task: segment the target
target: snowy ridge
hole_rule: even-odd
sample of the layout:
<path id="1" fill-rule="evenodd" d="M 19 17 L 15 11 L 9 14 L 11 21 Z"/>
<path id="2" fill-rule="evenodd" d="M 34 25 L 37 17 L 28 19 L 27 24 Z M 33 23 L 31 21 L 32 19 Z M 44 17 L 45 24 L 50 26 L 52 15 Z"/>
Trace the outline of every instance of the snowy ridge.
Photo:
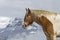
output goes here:
<path id="1" fill-rule="evenodd" d="M 22 35 L 18 37 L 22 37 L 24 39 L 23 37 L 24 37 L 25 35 L 28 35 L 37 32 L 38 29 L 37 26 L 33 25 L 33 28 L 32 25 L 28 27 L 27 27 L 27 29 L 24 29 L 22 28 L 22 19 L 21 18 L 12 18 L 12 17 L 0 17 L 0 23 L 1 25 L 0 25 L 0 40 L 13 40 L 14 39 L 14 40 L 17 40 L 18 39 L 12 38 L 12 35 L 14 37 L 15 35 L 18 36 L 18 33 L 19 35 Z M 23 37 L 22 37 L 23 36 Z M 11 38 L 12 38 L 12 39 Z"/>
<path id="2" fill-rule="evenodd" d="M 0 17 L 0 29 L 2 29 L 6 27 L 6 25 L 8 25 L 10 20 L 12 19 L 8 17 Z"/>

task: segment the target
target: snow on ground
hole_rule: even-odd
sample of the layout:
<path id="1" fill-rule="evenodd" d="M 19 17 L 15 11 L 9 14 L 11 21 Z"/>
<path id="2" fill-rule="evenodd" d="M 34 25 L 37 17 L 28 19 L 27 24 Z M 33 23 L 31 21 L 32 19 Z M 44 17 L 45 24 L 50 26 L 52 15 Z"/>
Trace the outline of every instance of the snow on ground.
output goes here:
<path id="1" fill-rule="evenodd" d="M 0 40 L 34 40 L 32 39 L 37 40 L 46 40 L 46 38 L 43 32 L 41 27 L 37 27 L 39 26 L 34 23 L 28 27 L 26 28 L 28 29 L 23 29 L 22 26 L 22 19 L 18 18 L 13 18 L 7 17 L 4 17 L 0 18 L 0 24 L 2 20 L 3 23 L 1 24 L 5 23 L 9 25 L 6 25 L 4 24 L 5 27 L 1 29 L 1 26 L 0 29 Z M 57 40 L 60 40 L 60 38 L 57 38 Z M 3 26 L 2 25 L 2 27 L 3 27 Z"/>

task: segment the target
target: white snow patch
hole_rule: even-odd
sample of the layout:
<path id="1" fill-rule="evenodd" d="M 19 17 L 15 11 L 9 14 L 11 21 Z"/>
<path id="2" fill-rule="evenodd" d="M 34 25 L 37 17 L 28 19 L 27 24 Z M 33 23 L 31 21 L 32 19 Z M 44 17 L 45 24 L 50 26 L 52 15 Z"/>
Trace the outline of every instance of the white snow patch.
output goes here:
<path id="1" fill-rule="evenodd" d="M 27 28 L 27 30 L 31 30 L 33 28 L 30 24 Z"/>
<path id="2" fill-rule="evenodd" d="M 11 18 L 9 17 L 0 17 L 0 29 L 5 28 L 6 28 L 7 24 L 8 25 Z"/>

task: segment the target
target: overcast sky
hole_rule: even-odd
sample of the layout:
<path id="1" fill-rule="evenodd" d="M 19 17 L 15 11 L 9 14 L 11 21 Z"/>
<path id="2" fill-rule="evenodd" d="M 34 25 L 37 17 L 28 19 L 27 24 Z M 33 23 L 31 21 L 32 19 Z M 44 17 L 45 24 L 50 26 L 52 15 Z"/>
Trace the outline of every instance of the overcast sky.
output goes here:
<path id="1" fill-rule="evenodd" d="M 60 13 L 60 0 L 0 0 L 0 16 L 5 16 L 18 17 L 23 18 L 25 14 L 25 8 L 36 9 L 40 9 L 52 11 L 59 13 Z"/>

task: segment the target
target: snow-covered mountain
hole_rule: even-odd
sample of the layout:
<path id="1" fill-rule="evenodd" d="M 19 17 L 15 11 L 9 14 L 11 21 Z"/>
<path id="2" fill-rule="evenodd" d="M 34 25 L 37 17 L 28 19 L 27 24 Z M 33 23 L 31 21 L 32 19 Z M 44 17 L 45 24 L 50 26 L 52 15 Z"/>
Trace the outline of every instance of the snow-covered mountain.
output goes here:
<path id="1" fill-rule="evenodd" d="M 23 19 L 15 17 L 16 18 L 8 17 L 0 17 L 0 40 L 34 40 L 32 39 L 37 40 L 46 40 L 46 38 L 43 32 L 41 27 L 38 26 L 40 25 L 35 25 L 35 23 L 34 23 L 28 27 L 26 28 L 28 29 L 23 29 L 22 26 L 22 21 Z M 59 38 L 57 39 L 59 40 Z"/>

